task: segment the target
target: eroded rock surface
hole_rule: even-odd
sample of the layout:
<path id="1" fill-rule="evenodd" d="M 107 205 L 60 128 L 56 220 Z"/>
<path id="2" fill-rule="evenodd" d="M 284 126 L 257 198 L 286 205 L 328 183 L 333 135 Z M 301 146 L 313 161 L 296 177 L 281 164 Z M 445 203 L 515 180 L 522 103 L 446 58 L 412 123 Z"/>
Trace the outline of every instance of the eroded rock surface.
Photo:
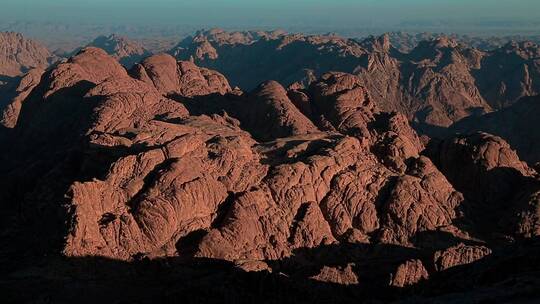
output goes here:
<path id="1" fill-rule="evenodd" d="M 456 266 L 472 263 L 483 258 L 484 257 L 489 255 L 493 252 L 490 249 L 484 246 L 468 246 L 461 243 L 455 246 L 448 248 L 443 251 L 439 251 L 435 253 L 434 260 L 435 268 L 440 271 Z"/>
<path id="2" fill-rule="evenodd" d="M 20 76 L 35 68 L 44 69 L 46 68 L 57 59 L 49 50 L 35 41 L 24 38 L 21 34 L 12 32 L 0 32 L 0 76 L 4 76 L 13 77 Z M 4 80 L 0 79 L 0 83 Z"/>
<path id="3" fill-rule="evenodd" d="M 2 111 L 1 116 L 0 124 L 8 128 L 12 128 L 16 125 L 23 103 L 35 87 L 40 83 L 44 70 L 40 69 L 33 69 L 23 76 L 16 82 L 7 87 L 0 89 L 4 93 L 2 97 L 0 97 L 1 101 L 1 105 L 0 110 Z"/>
<path id="4" fill-rule="evenodd" d="M 461 133 L 465 134 L 477 131 L 485 132 L 499 136 L 509 143 L 513 149 L 515 149 L 521 159 L 532 164 L 540 162 L 540 152 L 539 147 L 536 143 L 540 141 L 540 133 L 536 126 L 537 122 L 537 118 L 540 112 L 540 96 L 532 96 L 530 97 L 524 97 L 512 105 L 504 109 L 477 117 L 471 117 L 460 121 L 452 125 L 449 129 L 448 133 Z"/>
<path id="5" fill-rule="evenodd" d="M 321 291 L 344 288 L 356 296 L 382 289 L 387 297 L 437 283 L 456 269 L 475 269 L 481 260 L 480 271 L 489 271 L 507 255 L 502 247 L 538 236 L 539 185 L 537 174 L 500 138 L 483 132 L 430 141 L 427 150 L 404 114 L 382 110 L 360 76 L 340 72 L 326 73 L 306 86 L 294 86 L 288 91 L 277 82 L 267 81 L 248 93 L 231 88 L 224 75 L 163 54 L 149 57 L 128 71 L 101 48 L 85 48 L 72 58 L 47 71 L 30 72 L 10 105 L 1 140 L 8 143 L 0 156 L 12 161 L 0 168 L 0 200 L 8 202 L 2 223 L 16 253 L 61 254 L 71 260 L 98 259 L 120 263 L 162 263 L 161 269 L 206 266 L 172 276 L 192 283 L 202 269 L 222 268 L 207 280 L 228 281 L 220 276 L 223 270 L 231 276 L 269 276 L 274 284 L 321 284 Z M 383 40 L 372 48 L 386 51 L 390 46 Z M 453 45 L 451 41 L 440 41 L 442 49 Z"/>
<path id="6" fill-rule="evenodd" d="M 392 286 L 399 287 L 403 287 L 409 285 L 413 285 L 423 280 L 427 280 L 429 275 L 427 271 L 420 260 L 409 260 L 403 264 L 398 267 L 394 275 L 392 276 L 390 284 Z"/>
<path id="7" fill-rule="evenodd" d="M 224 76 L 217 72 L 203 68 L 199 68 L 190 62 L 184 61 L 177 62 L 172 56 L 164 54 L 157 54 L 146 59 L 140 64 L 134 66 L 131 73 L 136 78 L 149 84 L 153 84 L 158 91 L 165 95 L 172 95 L 174 94 L 187 97 L 191 97 L 199 95 L 207 95 L 213 93 L 219 93 L 224 94 L 232 90 Z"/>
<path id="8" fill-rule="evenodd" d="M 86 47 L 95 47 L 103 49 L 110 55 L 119 61 L 124 66 L 129 69 L 135 64 L 150 56 L 152 54 L 140 44 L 134 41 L 129 40 L 128 38 L 113 34 L 106 36 L 99 36 L 87 45 Z"/>
<path id="9" fill-rule="evenodd" d="M 536 95 L 540 92 L 538 56 L 539 46 L 531 42 L 512 42 L 487 50 L 472 47 L 470 43 L 443 35 L 427 35 L 404 52 L 393 34 L 367 38 L 361 41 L 343 38 L 335 35 L 315 35 L 289 34 L 281 32 L 231 32 L 216 29 L 199 32 L 194 36 L 186 38 L 169 52 L 178 59 L 191 60 L 199 65 L 222 72 L 234 85 L 250 91 L 270 78 L 292 88 L 306 87 L 327 72 L 336 71 L 354 74 L 360 77 L 363 86 L 370 92 L 372 101 L 384 112 L 397 111 L 405 115 L 421 132 L 434 132 L 440 127 L 446 127 L 463 118 L 478 115 L 509 106 L 524 96 Z"/>

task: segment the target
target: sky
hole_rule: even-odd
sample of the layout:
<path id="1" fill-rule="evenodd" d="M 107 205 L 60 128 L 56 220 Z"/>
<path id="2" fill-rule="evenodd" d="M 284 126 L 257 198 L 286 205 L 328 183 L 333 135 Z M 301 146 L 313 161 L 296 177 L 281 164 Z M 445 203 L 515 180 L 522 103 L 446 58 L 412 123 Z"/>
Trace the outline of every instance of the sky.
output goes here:
<path id="1" fill-rule="evenodd" d="M 540 0 L 326 0 L 161 0 L 1 0 L 0 19 L 4 21 L 51 21 L 67 23 L 160 25 L 186 24 L 205 27 L 219 26 L 232 27 L 250 27 L 265 26 L 285 28 L 292 26 L 321 27 L 386 26 L 395 26 L 403 23 L 442 22 L 466 23 L 499 22 L 527 22 L 540 20 Z"/>

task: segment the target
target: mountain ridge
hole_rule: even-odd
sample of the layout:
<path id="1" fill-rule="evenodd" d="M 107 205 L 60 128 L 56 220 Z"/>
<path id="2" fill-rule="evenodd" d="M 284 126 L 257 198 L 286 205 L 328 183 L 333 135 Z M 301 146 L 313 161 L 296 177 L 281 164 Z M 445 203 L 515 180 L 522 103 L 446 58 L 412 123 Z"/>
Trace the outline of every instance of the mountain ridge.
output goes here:
<path id="1" fill-rule="evenodd" d="M 407 55 L 391 47 L 389 36 L 369 39 L 361 45 L 343 38 L 276 34 L 277 39 L 265 37 L 252 43 L 237 35 L 215 31 L 211 34 L 241 45 L 290 54 L 307 48 L 318 58 L 345 66 L 352 57 L 364 60 L 356 71 L 308 71 L 289 86 L 268 78 L 249 91 L 238 88 L 222 72 L 165 54 L 155 54 L 140 60 L 129 69 L 102 48 L 84 47 L 72 56 L 45 69 L 33 69 L 9 88 L 0 130 L 0 186 L 2 246 L 0 260 L 9 273 L 0 282 L 9 289 L 7 301 L 46 299 L 57 302 L 82 301 L 137 301 L 145 303 L 183 299 L 194 302 L 218 300 L 280 302 L 341 301 L 450 301 L 536 298 L 539 289 L 540 177 L 536 167 L 523 161 L 530 151 L 524 149 L 535 137 L 527 137 L 517 153 L 503 137 L 512 143 L 515 135 L 481 127 L 529 114 L 520 129 L 534 126 L 536 97 L 512 98 L 534 92 L 534 84 L 501 96 L 507 107 L 500 110 L 486 101 L 475 87 L 467 87 L 484 58 L 503 63 L 509 54 L 520 65 L 524 61 L 534 70 L 536 45 L 510 45 L 491 57 L 445 37 L 422 43 Z M 423 97 L 400 111 L 392 109 L 405 103 L 381 96 L 382 87 L 402 78 L 409 74 L 404 88 Z M 424 136 L 413 129 L 418 108 L 427 102 L 435 111 L 419 122 L 454 123 L 443 136 Z M 461 120 L 470 105 L 489 111 Z M 459 100 L 445 96 L 452 88 L 462 92 Z M 201 58 L 211 58 L 206 48 Z M 399 94 L 391 86 L 386 93 Z M 467 120 L 478 129 L 468 129 Z"/>

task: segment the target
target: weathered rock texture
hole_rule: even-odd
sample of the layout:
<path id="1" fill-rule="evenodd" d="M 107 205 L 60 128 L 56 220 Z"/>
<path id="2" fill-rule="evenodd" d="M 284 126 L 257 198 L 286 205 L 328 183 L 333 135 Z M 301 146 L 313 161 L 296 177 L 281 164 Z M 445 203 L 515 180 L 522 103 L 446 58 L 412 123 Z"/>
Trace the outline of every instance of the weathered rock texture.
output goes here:
<path id="1" fill-rule="evenodd" d="M 89 47 L 46 72 L 36 70 L 23 78 L 22 84 L 4 112 L 0 157 L 5 166 L 0 167 L 0 201 L 6 202 L 1 222 L 11 256 L 54 256 L 60 253 L 75 263 L 111 263 L 120 269 L 130 263 L 158 267 L 172 277 L 168 285 L 180 280 L 188 284 L 159 296 L 171 301 L 186 288 L 231 293 L 237 297 L 246 291 L 225 287 L 207 288 L 220 281 L 230 283 L 220 275 L 227 272 L 230 278 L 244 278 L 238 289 L 258 281 L 262 273 L 272 279 L 268 286 L 300 286 L 329 297 L 340 289 L 347 296 L 373 295 L 388 300 L 398 294 L 434 284 L 433 293 L 443 286 L 439 278 L 451 277 L 455 269 L 479 269 L 474 278 L 500 267 L 505 247 L 539 235 L 539 182 L 535 172 L 524 163 L 503 139 L 483 132 L 430 141 L 427 150 L 403 113 L 383 111 L 362 76 L 339 72 L 326 73 L 306 86 L 296 85 L 288 91 L 276 81 L 266 81 L 247 94 L 231 87 L 222 74 L 164 54 L 151 56 L 128 71 L 102 49 Z M 453 46 L 452 42 L 439 41 L 436 58 Z M 519 283 L 523 276 L 519 269 L 508 271 Z M 374 42 L 373 48 L 389 49 L 387 41 Z M 459 274 L 448 282 L 460 283 Z M 206 268 L 212 275 L 199 275 Z M 313 299 L 310 291 L 303 300 Z"/>
<path id="2" fill-rule="evenodd" d="M 292 84 L 294 88 L 307 87 L 313 80 L 330 71 L 338 71 L 356 74 L 360 77 L 363 84 L 371 93 L 373 101 L 384 111 L 399 111 L 422 130 L 435 126 L 447 126 L 467 116 L 476 115 L 509 106 L 522 97 L 540 93 L 538 54 L 540 49 L 536 44 L 530 42 L 512 43 L 487 51 L 478 50 L 445 36 L 438 36 L 420 42 L 407 52 L 401 52 L 392 46 L 389 36 L 373 37 L 360 41 L 329 35 L 310 36 L 270 32 L 227 32 L 220 30 L 211 30 L 185 39 L 169 52 L 176 57 L 185 60 L 192 60 L 199 65 L 218 70 L 228 77 L 233 85 L 250 90 L 269 78 L 274 79 L 287 86 Z"/>
<path id="3" fill-rule="evenodd" d="M 86 47 L 95 47 L 103 49 L 110 55 L 119 61 L 124 66 L 127 68 L 131 68 L 135 64 L 150 56 L 152 54 L 140 44 L 127 38 L 113 34 L 106 36 L 99 36 L 87 45 Z"/>
<path id="4" fill-rule="evenodd" d="M 535 172 L 519 159 L 517 155 L 503 139 L 486 133 L 476 133 L 469 135 L 461 135 L 454 138 L 432 143 L 432 147 L 428 151 L 440 170 L 456 188 L 463 193 L 467 202 L 463 205 L 469 219 L 477 223 L 479 231 L 486 233 L 491 237 L 496 237 L 497 233 L 504 235 L 537 235 L 539 223 L 538 210 L 535 206 L 535 194 L 539 189 L 540 185 Z M 523 199 L 531 203 L 522 203 Z"/>
<path id="5" fill-rule="evenodd" d="M 420 260 L 409 260 L 403 264 L 398 267 L 395 273 L 392 277 L 390 285 L 397 287 L 403 287 L 409 285 L 413 285 L 419 282 L 419 281 L 428 279 L 428 273 Z"/>
<path id="6" fill-rule="evenodd" d="M 0 32 L 0 76 L 5 76 L 12 77 L 19 76 L 34 68 L 46 69 L 52 62 L 56 61 L 55 56 L 48 51 L 45 47 L 34 41 L 24 38 L 21 34 L 12 32 Z"/>
<path id="7" fill-rule="evenodd" d="M 481 131 L 493 134 L 501 137 L 509 143 L 513 149 L 515 149 L 521 159 L 533 164 L 540 162 L 540 146 L 536 144 L 540 141 L 540 130 L 536 127 L 538 118 L 540 114 L 540 96 L 533 96 L 523 98 L 507 108 L 478 117 L 471 117 L 458 122 L 451 126 L 446 133 L 450 134 L 459 133 L 465 134 L 477 131 Z"/>
<path id="8" fill-rule="evenodd" d="M 2 111 L 0 120 L 0 124 L 6 127 L 11 128 L 15 127 L 23 103 L 32 91 L 39 83 L 44 72 L 45 71 L 36 67 L 16 81 L 12 82 L 0 89 L 0 93 L 3 93 L 0 99 L 0 110 Z"/>
<path id="9" fill-rule="evenodd" d="M 203 68 L 199 68 L 190 62 L 182 61 L 177 62 L 171 55 L 161 54 L 147 58 L 141 63 L 133 67 L 131 74 L 136 78 L 149 84 L 154 86 L 161 94 L 169 96 L 176 95 L 187 97 L 191 97 L 201 95 L 208 95 L 212 93 L 217 93 L 224 94 L 231 91 L 228 81 L 224 76 L 217 72 Z"/>
<path id="10" fill-rule="evenodd" d="M 491 254 L 492 252 L 489 248 L 482 246 L 467 246 L 461 243 L 455 246 L 448 248 L 443 251 L 439 251 L 435 253 L 434 260 L 435 266 L 438 271 L 441 271 L 453 267 L 471 263 L 481 259 L 486 256 Z"/>

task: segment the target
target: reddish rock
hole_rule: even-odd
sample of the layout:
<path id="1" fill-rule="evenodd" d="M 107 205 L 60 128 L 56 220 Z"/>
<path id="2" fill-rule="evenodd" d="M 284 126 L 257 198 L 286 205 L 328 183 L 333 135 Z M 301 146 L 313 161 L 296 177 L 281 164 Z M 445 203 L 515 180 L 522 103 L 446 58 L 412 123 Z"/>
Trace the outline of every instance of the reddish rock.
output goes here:
<path id="1" fill-rule="evenodd" d="M 419 35 L 427 39 L 415 43 L 405 53 L 397 50 L 401 47 L 395 37 L 396 33 L 379 37 L 371 37 L 361 41 L 343 38 L 335 35 L 312 35 L 259 32 L 228 32 L 221 30 L 199 32 L 193 37 L 186 38 L 169 52 L 179 59 L 193 60 L 196 64 L 221 71 L 234 84 L 249 91 L 269 77 L 295 90 L 306 88 L 314 81 L 314 77 L 333 71 L 352 73 L 359 77 L 364 87 L 370 92 L 372 102 L 376 103 L 383 112 L 397 111 L 403 114 L 424 132 L 437 132 L 437 127 L 446 127 L 463 118 L 488 112 L 511 105 L 521 97 L 539 94 L 540 90 L 538 63 L 534 59 L 538 57 L 539 47 L 531 42 L 511 43 L 489 51 L 480 50 L 460 41 L 443 35 Z"/>
<path id="2" fill-rule="evenodd" d="M 433 160 L 441 170 L 458 189 L 476 200 L 492 204 L 496 201 L 503 201 L 513 194 L 516 188 L 522 180 L 522 176 L 530 176 L 533 172 L 525 163 L 521 161 L 514 150 L 501 138 L 485 133 L 476 133 L 469 135 L 457 136 L 432 145 L 436 151 Z"/>
<path id="3" fill-rule="evenodd" d="M 461 243 L 457 245 L 446 249 L 442 251 L 437 251 L 434 256 L 434 262 L 436 271 L 442 271 L 453 267 L 462 265 L 472 263 L 485 257 L 491 254 L 493 252 L 488 247 L 482 246 L 470 246 Z"/>
<path id="4" fill-rule="evenodd" d="M 320 273 L 315 276 L 311 277 L 311 279 L 318 281 L 333 283 L 343 285 L 355 285 L 359 283 L 357 275 L 353 271 L 354 264 L 349 264 L 344 267 L 331 267 L 325 266 L 321 269 Z"/>
<path id="5" fill-rule="evenodd" d="M 13 77 L 22 75 L 35 68 L 44 69 L 57 60 L 57 58 L 46 48 L 35 41 L 24 38 L 21 34 L 12 32 L 0 32 L 0 75 Z"/>
<path id="6" fill-rule="evenodd" d="M 430 141 L 427 149 L 402 113 L 382 111 L 359 76 L 343 73 L 327 73 L 308 86 L 288 92 L 278 82 L 265 82 L 250 93 L 233 92 L 222 74 L 164 55 L 151 56 L 128 72 L 102 49 L 88 48 L 39 76 L 23 78 L 29 84 L 10 105 L 20 107 L 19 114 L 5 116 L 16 121 L 15 129 L 2 128 L 2 142 L 0 175 L 0 198 L 7 202 L 1 222 L 21 257 L 26 251 L 41 255 L 61 253 L 73 263 L 117 263 L 119 277 L 133 269 L 140 278 L 145 268 L 175 277 L 169 282 L 191 282 L 199 292 L 207 278 L 213 282 L 237 282 L 236 287 L 253 286 L 315 286 L 314 290 L 346 291 L 356 297 L 379 291 L 387 292 L 382 299 L 394 299 L 398 289 L 405 294 L 430 285 L 450 276 L 448 282 L 458 284 L 467 273 L 486 286 L 494 286 L 477 274 L 488 277 L 516 261 L 497 235 L 528 247 L 538 233 L 538 177 L 501 138 L 483 132 Z M 387 37 L 371 43 L 373 52 L 390 51 Z M 436 250 L 433 269 L 441 271 L 431 277 L 422 263 Z M 497 248 L 497 257 L 512 256 L 510 264 L 491 260 L 490 248 Z M 451 41 L 439 40 L 434 47 L 442 49 L 458 47 Z M 484 242 L 486 246 L 454 245 L 466 241 Z M 456 265 L 457 275 L 443 270 Z M 283 41 L 282 50 L 297 41 Z M 474 263 L 484 256 L 487 263 Z M 522 276 L 518 269 L 510 275 Z"/>
<path id="7" fill-rule="evenodd" d="M 416 284 L 423 280 L 427 280 L 430 276 L 420 260 L 409 260 L 399 266 L 396 271 L 392 275 L 390 282 L 390 286 L 399 287 L 404 287 Z"/>
<path id="8" fill-rule="evenodd" d="M 15 89 L 10 89 L 10 94 L 5 94 L 9 96 L 8 97 L 6 103 L 5 108 L 1 109 L 2 110 L 0 124 L 8 128 L 12 128 L 16 126 L 20 111 L 24 102 L 34 88 L 40 83 L 44 70 L 40 69 L 33 69 L 23 76 L 19 81 Z"/>
<path id="9" fill-rule="evenodd" d="M 349 74 L 341 73 L 329 73 L 322 76 L 321 80 L 313 84 L 310 88 L 310 92 L 313 99 L 312 106 L 315 110 L 316 115 L 320 115 L 321 123 L 328 122 L 332 125 L 332 128 L 343 133 L 363 137 L 369 137 L 368 123 L 374 120 L 373 116 L 378 110 L 377 105 L 372 102 L 367 91 L 358 77 Z"/>
<path id="10" fill-rule="evenodd" d="M 284 88 L 278 82 L 270 81 L 262 84 L 252 93 L 249 99 L 249 104 L 245 105 L 245 110 L 242 116 L 242 124 L 248 128 L 257 131 L 254 135 L 258 138 L 265 140 L 276 138 L 313 133 L 318 131 L 317 127 L 305 116 L 304 116 L 288 97 Z"/>
<path id="11" fill-rule="evenodd" d="M 540 141 L 540 133 L 536 127 L 538 114 L 540 116 L 540 96 L 531 96 L 522 98 L 507 108 L 478 117 L 472 117 L 459 121 L 450 127 L 449 133 L 460 133 L 465 134 L 480 131 L 492 134 L 500 137 L 507 141 L 513 149 L 515 149 L 521 159 L 530 163 L 534 164 L 540 161 L 540 148 L 536 143 Z"/>
<path id="12" fill-rule="evenodd" d="M 515 151 L 501 138 L 485 133 L 474 133 L 467 136 L 461 135 L 438 142 L 432 142 L 429 153 L 437 166 L 453 185 L 464 194 L 467 203 L 463 207 L 469 219 L 474 220 L 482 231 L 493 236 L 498 232 L 510 237 L 522 234 L 531 235 L 536 235 L 538 201 L 535 194 L 540 188 L 535 172 L 519 159 Z"/>
<path id="13" fill-rule="evenodd" d="M 204 95 L 215 93 L 225 94 L 232 90 L 224 76 L 217 72 L 202 68 L 196 66 L 192 63 L 184 61 L 177 62 L 172 56 L 164 54 L 152 56 L 146 59 L 140 64 L 134 66 L 131 73 L 136 78 L 156 87 L 158 91 L 165 95 L 178 95 L 188 97 Z"/>
<path id="14" fill-rule="evenodd" d="M 152 54 L 140 44 L 136 42 L 132 41 L 125 37 L 112 34 L 108 36 L 99 36 L 87 45 L 86 47 L 95 47 L 103 49 L 110 55 L 119 61 L 124 66 L 129 69 L 135 64 L 141 62 L 145 58 Z"/>

